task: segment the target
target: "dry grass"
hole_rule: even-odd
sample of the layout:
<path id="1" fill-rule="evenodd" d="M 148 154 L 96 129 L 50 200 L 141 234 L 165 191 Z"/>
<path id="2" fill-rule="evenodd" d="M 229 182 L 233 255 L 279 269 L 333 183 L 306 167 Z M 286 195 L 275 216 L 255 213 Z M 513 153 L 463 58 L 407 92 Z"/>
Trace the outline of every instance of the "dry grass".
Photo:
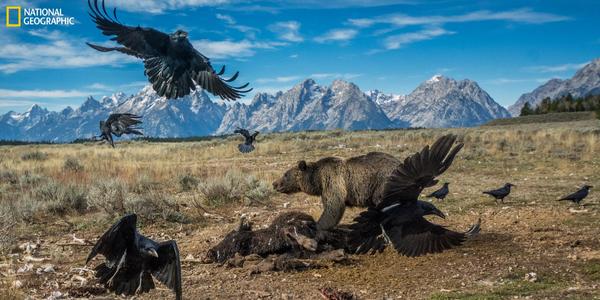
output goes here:
<path id="1" fill-rule="evenodd" d="M 116 149 L 92 144 L 17 146 L 2 146 L 0 158 L 0 216 L 9 216 L 9 223 L 0 223 L 0 235 L 14 237 L 4 242 L 4 249 L 35 236 L 45 238 L 48 249 L 54 249 L 50 241 L 60 241 L 71 232 L 94 239 L 120 215 L 127 211 L 140 213 L 143 230 L 163 239 L 178 238 L 183 258 L 188 254 L 199 257 L 207 247 L 235 225 L 241 214 L 251 215 L 262 224 L 266 224 L 288 202 L 291 209 L 303 210 L 317 217 L 320 213 L 319 199 L 299 194 L 290 196 L 272 193 L 271 182 L 301 159 L 312 160 L 331 155 L 348 157 L 381 150 L 403 159 L 447 132 L 458 134 L 465 145 L 454 165 L 440 180 L 451 182 L 451 195 L 437 206 L 449 214 L 449 225 L 464 227 L 481 215 L 484 220 L 483 228 L 489 232 L 480 242 L 463 251 L 482 254 L 489 259 L 500 255 L 501 261 L 463 268 L 464 274 L 474 273 L 471 279 L 444 273 L 444 279 L 433 280 L 441 267 L 430 257 L 408 260 L 388 254 L 378 257 L 361 258 L 359 265 L 326 270 L 318 273 L 342 288 L 367 291 L 363 298 L 382 298 L 386 294 L 407 298 L 474 299 L 490 294 L 490 299 L 529 295 L 553 298 L 563 298 L 569 286 L 598 285 L 597 265 L 585 268 L 584 261 L 567 259 L 567 251 L 576 251 L 579 255 L 600 249 L 600 231 L 597 227 L 598 206 L 590 205 L 585 214 L 572 214 L 556 198 L 584 183 L 600 187 L 600 120 L 567 123 L 530 124 L 466 129 L 375 131 L 350 132 L 340 131 L 269 134 L 259 137 L 256 151 L 245 156 L 237 151 L 238 137 L 183 143 L 154 143 L 138 142 L 118 143 Z M 188 297 L 201 294 L 207 297 L 253 298 L 250 289 L 289 289 L 300 298 L 314 298 L 312 293 L 304 294 L 300 290 L 317 288 L 323 281 L 310 273 L 282 274 L 274 281 L 268 277 L 246 278 L 228 289 L 218 291 L 210 289 L 204 280 L 214 282 L 230 281 L 240 274 L 231 271 L 185 264 L 184 281 Z M 508 267 L 514 265 L 552 277 L 552 281 L 523 286 L 517 278 L 506 279 Z M 505 208 L 482 196 L 481 190 L 497 187 L 508 181 L 518 185 Z M 64 263 L 66 269 L 80 263 L 86 251 L 77 250 L 70 255 L 52 254 L 56 263 Z M 440 255 L 450 264 L 470 263 L 458 250 Z M 47 297 L 50 289 L 32 282 L 36 297 Z M 506 285 L 487 288 L 476 283 L 483 280 L 506 281 Z M 426 281 L 434 286 L 434 291 L 422 291 L 411 284 Z M 577 238 L 585 247 L 573 250 L 567 246 Z M 595 190 L 586 202 L 596 204 L 600 200 Z M 359 209 L 349 209 L 343 221 L 347 222 Z M 574 273 L 572 277 L 556 277 L 555 271 Z M 408 271 L 417 272 L 408 280 L 401 274 Z M 548 230 L 556 225 L 565 236 Z M 384 288 L 379 282 L 387 282 L 397 290 Z M 449 288 L 456 292 L 448 293 L 438 291 Z M 520 256 L 514 253 L 515 249 L 523 251 Z"/>

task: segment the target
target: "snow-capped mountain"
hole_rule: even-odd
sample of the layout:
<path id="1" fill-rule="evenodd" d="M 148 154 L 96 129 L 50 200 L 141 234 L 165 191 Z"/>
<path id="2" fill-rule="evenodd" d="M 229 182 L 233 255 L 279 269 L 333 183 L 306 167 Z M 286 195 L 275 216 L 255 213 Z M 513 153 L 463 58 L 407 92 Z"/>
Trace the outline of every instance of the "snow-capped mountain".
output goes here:
<path id="1" fill-rule="evenodd" d="M 250 105 L 236 104 L 227 112 L 217 132 L 219 134 L 233 131 L 236 126 L 245 127 L 266 132 L 334 129 L 341 128 L 350 130 L 365 129 L 376 129 L 391 128 L 392 124 L 380 107 L 369 97 L 362 92 L 355 84 L 340 80 L 334 81 L 330 87 L 319 86 L 313 79 L 307 79 L 298 84 L 288 91 L 274 95 L 257 94 Z"/>
<path id="2" fill-rule="evenodd" d="M 570 94 L 575 98 L 590 95 L 600 94 L 600 58 L 597 58 L 576 72 L 576 74 L 570 79 L 563 80 L 559 79 L 552 79 L 537 88 L 531 92 L 523 94 L 514 105 L 509 106 L 510 113 L 514 116 L 518 116 L 522 107 L 528 102 L 533 108 L 538 105 L 543 99 L 548 98 L 554 99 L 565 95 Z"/>
<path id="3" fill-rule="evenodd" d="M 108 97 L 104 97 L 99 101 L 90 96 L 78 109 L 68 107 L 59 112 L 50 112 L 34 104 L 27 112 L 23 113 L 10 112 L 0 117 L 0 139 L 12 140 L 66 142 L 80 138 L 89 138 L 99 134 L 99 121 L 107 118 L 111 113 L 120 112 L 129 112 L 142 115 L 144 123 L 142 126 L 146 135 L 158 137 L 180 137 L 209 135 L 215 132 L 219 125 L 225 112 L 225 106 L 212 102 L 208 96 L 202 91 L 198 90 L 181 99 L 167 101 L 164 97 L 159 97 L 150 87 L 146 87 L 137 94 L 129 97 L 122 93 L 118 93 Z"/>
<path id="4" fill-rule="evenodd" d="M 200 89 L 181 99 L 169 100 L 157 96 L 150 86 L 145 87 L 137 94 L 129 96 L 119 93 L 97 100 L 90 96 L 79 108 L 68 107 L 59 112 L 51 112 L 35 104 L 25 113 L 8 112 L 0 117 L 0 139 L 65 142 L 80 138 L 87 138 L 97 135 L 99 121 L 107 118 L 110 113 L 121 112 L 135 113 L 143 116 L 143 130 L 146 136 L 161 137 L 178 137 L 201 136 L 231 133 L 237 126 L 264 132 L 339 129 L 356 130 L 413 127 L 444 127 L 475 126 L 496 118 L 509 116 L 507 111 L 499 105 L 473 81 L 467 80 L 457 81 L 438 75 L 422 84 L 409 95 L 391 95 L 375 90 L 364 93 L 355 84 L 340 80 L 333 81 L 330 86 L 321 86 L 311 79 L 306 79 L 287 91 L 274 94 L 258 93 L 248 105 L 237 102 L 230 106 L 213 101 Z"/>
<path id="5" fill-rule="evenodd" d="M 405 104 L 406 99 L 406 95 L 402 95 L 386 94 L 378 90 L 367 91 L 367 96 L 370 97 L 373 101 L 379 105 L 386 115 L 389 118 L 398 114 L 398 110 Z M 393 120 L 394 127 L 398 127 L 402 128 L 411 126 L 409 123 L 398 120 Z"/>
<path id="6" fill-rule="evenodd" d="M 397 124 L 408 123 L 412 127 L 466 127 L 480 125 L 492 119 L 510 117 L 506 109 L 497 103 L 475 82 L 467 79 L 459 81 L 439 75 L 437 75 L 417 86 L 415 90 L 405 97 L 400 97 L 395 106 L 388 104 L 386 111 L 389 118 Z"/>

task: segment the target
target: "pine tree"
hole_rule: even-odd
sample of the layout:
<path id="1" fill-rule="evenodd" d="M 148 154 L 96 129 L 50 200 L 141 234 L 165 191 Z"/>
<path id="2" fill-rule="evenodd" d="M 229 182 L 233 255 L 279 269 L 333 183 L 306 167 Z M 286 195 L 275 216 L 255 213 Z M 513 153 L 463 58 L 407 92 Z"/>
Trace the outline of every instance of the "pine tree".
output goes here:
<path id="1" fill-rule="evenodd" d="M 534 112 L 531 108 L 530 104 L 527 101 L 522 108 L 520 112 L 520 116 L 525 116 L 534 114 Z"/>

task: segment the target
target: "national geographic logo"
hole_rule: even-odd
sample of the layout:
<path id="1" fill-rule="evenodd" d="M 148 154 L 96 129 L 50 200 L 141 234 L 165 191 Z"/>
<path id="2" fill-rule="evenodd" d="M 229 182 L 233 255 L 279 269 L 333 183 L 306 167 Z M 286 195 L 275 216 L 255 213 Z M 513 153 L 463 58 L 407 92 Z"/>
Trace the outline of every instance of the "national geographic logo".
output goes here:
<path id="1" fill-rule="evenodd" d="M 22 15 L 20 6 L 6 6 L 6 27 L 21 27 L 21 21 Z"/>
<path id="2" fill-rule="evenodd" d="M 51 25 L 68 26 L 75 25 L 76 21 L 74 17 L 69 17 L 64 15 L 61 8 L 23 8 L 20 6 L 6 6 L 6 27 L 36 26 L 47 26 Z"/>

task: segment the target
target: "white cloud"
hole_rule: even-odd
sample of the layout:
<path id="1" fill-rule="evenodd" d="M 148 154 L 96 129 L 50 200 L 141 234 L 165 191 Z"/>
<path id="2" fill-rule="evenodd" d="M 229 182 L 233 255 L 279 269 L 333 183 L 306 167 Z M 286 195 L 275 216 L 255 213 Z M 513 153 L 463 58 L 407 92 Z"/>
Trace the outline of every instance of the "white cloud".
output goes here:
<path id="1" fill-rule="evenodd" d="M 127 84 L 123 84 L 118 87 L 122 88 L 128 88 L 143 87 L 150 84 L 149 83 L 148 81 L 135 81 Z"/>
<path id="2" fill-rule="evenodd" d="M 309 76 L 310 78 L 317 79 L 325 79 L 329 78 L 340 79 L 351 79 L 359 77 L 363 75 L 364 74 L 354 73 L 314 73 Z"/>
<path id="3" fill-rule="evenodd" d="M 478 11 L 460 15 L 446 16 L 413 16 L 402 14 L 396 14 L 379 16 L 372 18 L 349 19 L 349 23 L 358 27 L 369 27 L 378 24 L 387 24 L 397 26 L 433 25 L 431 24 L 442 25 L 448 23 L 458 23 L 488 21 L 504 21 L 522 23 L 539 24 L 569 20 L 569 17 L 549 13 L 537 12 L 527 8 L 517 9 L 517 10 L 494 12 L 486 10 Z"/>
<path id="4" fill-rule="evenodd" d="M 432 39 L 439 36 L 448 35 L 454 34 L 454 32 L 446 30 L 442 28 L 428 28 L 419 31 L 394 35 L 387 37 L 384 41 L 384 45 L 385 49 L 389 50 L 398 49 L 412 43 Z"/>
<path id="5" fill-rule="evenodd" d="M 261 31 L 256 28 L 252 27 L 243 25 L 239 25 L 235 19 L 229 15 L 221 14 L 217 13 L 219 14 L 216 14 L 216 18 L 223 21 L 227 24 L 227 27 L 231 28 L 246 34 L 247 37 L 251 39 L 255 39 L 258 32 L 260 32 Z"/>
<path id="6" fill-rule="evenodd" d="M 136 1 L 128 0 L 112 0 L 106 3 L 108 11 L 110 5 L 111 12 L 113 7 L 117 7 L 117 10 L 122 10 L 134 12 L 140 12 L 156 14 L 161 14 L 168 10 L 179 10 L 187 8 L 197 7 L 218 6 L 233 2 L 229 0 L 134 0 Z"/>
<path id="7" fill-rule="evenodd" d="M 216 18 L 225 22 L 230 25 L 236 24 L 235 20 L 231 16 L 217 13 L 216 16 Z"/>
<path id="8" fill-rule="evenodd" d="M 347 79 L 347 80 L 359 77 L 363 75 L 358 73 L 314 73 L 309 75 L 295 75 L 281 76 L 270 78 L 259 78 L 255 80 L 256 83 L 263 84 L 269 83 L 272 84 L 277 83 L 281 84 L 285 83 L 300 82 L 303 78 L 322 79 Z"/>
<path id="9" fill-rule="evenodd" d="M 112 90 L 112 87 L 106 85 L 101 83 L 94 83 L 87 86 L 86 87 L 86 88 L 96 90 Z"/>
<path id="10" fill-rule="evenodd" d="M 28 43 L 14 40 L 9 43 L 5 43 L 0 49 L 0 58 L 2 61 L 0 64 L 0 72 L 8 74 L 26 70 L 79 68 L 108 65 L 120 65 L 126 63 L 136 62 L 136 59 L 119 53 L 102 53 L 92 49 L 78 40 L 66 35 L 59 31 L 33 30 L 28 33 L 35 37 L 44 40 L 39 43 Z"/>
<path id="11" fill-rule="evenodd" d="M 375 7 L 402 4 L 417 4 L 423 0 L 329 0 L 325 1 L 321 0 L 282 0 L 284 1 L 273 0 L 269 1 L 264 1 L 259 4 L 249 4 L 253 1 L 237 1 L 231 2 L 235 5 L 225 7 L 226 9 L 242 11 L 261 11 L 273 13 L 288 9 L 335 9 L 361 7 Z"/>
<path id="12" fill-rule="evenodd" d="M 278 76 L 280 77 L 270 78 L 259 78 L 255 80 L 255 82 L 260 83 L 286 83 L 296 81 L 301 79 L 303 77 L 299 76 Z"/>
<path id="13" fill-rule="evenodd" d="M 32 105 L 37 103 L 33 101 L 20 100 L 2 99 L 1 99 L 0 100 L 0 108 L 8 108 L 21 107 L 30 106 Z"/>
<path id="14" fill-rule="evenodd" d="M 585 62 L 583 63 L 570 63 L 558 65 L 549 66 L 547 65 L 533 66 L 525 68 L 527 71 L 543 73 L 551 73 L 564 72 L 569 71 L 578 70 L 582 68 L 590 62 Z"/>
<path id="15" fill-rule="evenodd" d="M 358 33 L 358 31 L 354 29 L 333 29 L 324 34 L 320 36 L 315 38 L 315 41 L 321 43 L 336 41 L 347 41 L 354 38 Z"/>
<path id="16" fill-rule="evenodd" d="M 550 80 L 552 78 L 494 78 L 496 79 L 491 79 L 486 81 L 487 83 L 495 85 L 504 85 L 509 84 L 526 83 L 530 82 L 539 83 L 544 83 Z"/>
<path id="17" fill-rule="evenodd" d="M 236 58 L 250 57 L 255 55 L 257 49 L 273 49 L 280 46 L 285 46 L 287 43 L 273 42 L 257 42 L 248 40 L 234 41 L 227 40 L 221 41 L 199 40 L 192 42 L 196 49 L 211 59 Z"/>
<path id="18" fill-rule="evenodd" d="M 277 34 L 280 39 L 291 42 L 301 42 L 304 40 L 299 31 L 301 26 L 300 22 L 294 21 L 288 21 L 284 22 L 278 22 L 273 24 L 269 26 L 269 30 Z"/>
<path id="19" fill-rule="evenodd" d="M 40 89 L 32 90 L 18 90 L 4 89 L 0 89 L 0 94 L 2 97 L 19 98 L 41 98 L 45 99 L 50 98 L 66 98 L 85 97 L 91 94 L 90 92 L 77 90 L 38 90 Z"/>

